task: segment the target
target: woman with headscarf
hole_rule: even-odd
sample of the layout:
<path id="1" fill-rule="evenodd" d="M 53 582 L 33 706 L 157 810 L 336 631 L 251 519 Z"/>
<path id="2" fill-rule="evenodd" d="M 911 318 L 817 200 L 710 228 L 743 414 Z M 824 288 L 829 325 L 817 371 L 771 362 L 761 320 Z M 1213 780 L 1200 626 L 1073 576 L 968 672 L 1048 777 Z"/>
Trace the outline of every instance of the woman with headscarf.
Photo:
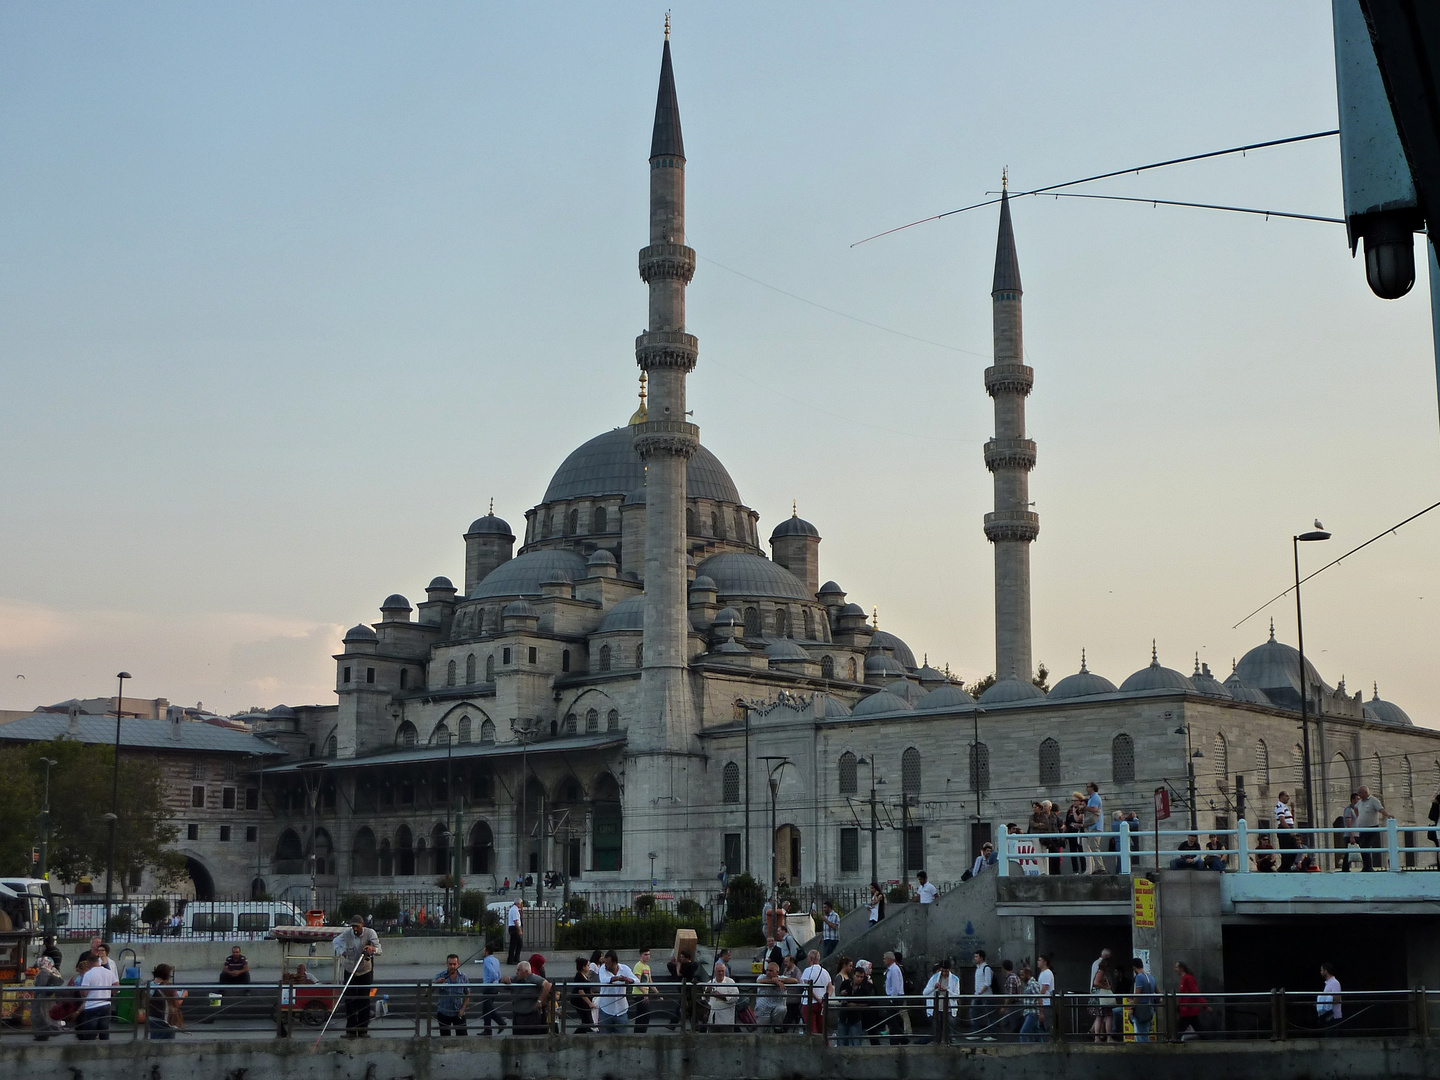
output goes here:
<path id="1" fill-rule="evenodd" d="M 65 981 L 48 952 L 40 958 L 35 979 L 31 1005 L 31 1027 L 35 1041 L 46 1041 L 52 1035 L 60 1034 L 63 1029 L 60 1023 L 50 1018 L 50 1009 L 59 1001 L 56 992 L 45 988 L 63 986 Z"/>

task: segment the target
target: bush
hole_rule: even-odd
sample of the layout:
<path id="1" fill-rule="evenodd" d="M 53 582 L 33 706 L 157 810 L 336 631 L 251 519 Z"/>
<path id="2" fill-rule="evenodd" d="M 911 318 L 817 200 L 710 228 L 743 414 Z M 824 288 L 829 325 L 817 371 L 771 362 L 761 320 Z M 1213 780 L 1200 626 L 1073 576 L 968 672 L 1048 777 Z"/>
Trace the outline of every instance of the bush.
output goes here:
<path id="1" fill-rule="evenodd" d="M 634 909 L 640 916 L 647 916 L 651 914 L 655 908 L 656 900 L 655 895 L 646 893 L 637 896 L 634 901 Z"/>
<path id="2" fill-rule="evenodd" d="M 739 948 L 764 946 L 765 941 L 762 916 L 757 915 L 752 917 L 728 920 L 720 936 L 720 945 L 724 947 Z"/>
<path id="3" fill-rule="evenodd" d="M 726 921 L 741 920 L 761 915 L 766 899 L 766 887 L 747 873 L 742 873 L 730 879 L 727 887 Z"/>
<path id="4" fill-rule="evenodd" d="M 675 910 L 677 916 L 683 919 L 701 919 L 704 915 L 704 909 L 699 902 L 691 898 L 684 898 L 677 902 Z"/>
<path id="5" fill-rule="evenodd" d="M 373 916 L 378 921 L 392 921 L 399 918 L 401 907 L 399 900 L 392 896 L 387 896 L 375 902 L 373 906 Z"/>
<path id="6" fill-rule="evenodd" d="M 898 904 L 907 903 L 911 900 L 910 887 L 903 882 L 892 887 L 886 895 L 887 902 L 893 904 Z"/>
<path id="7" fill-rule="evenodd" d="M 372 908 L 369 898 L 361 894 L 349 893 L 341 897 L 337 910 L 339 921 L 337 925 L 348 924 L 351 919 L 357 915 L 363 918 L 371 914 Z"/>
<path id="8" fill-rule="evenodd" d="M 567 917 L 575 919 L 583 918 L 590 911 L 590 904 L 584 897 L 572 896 L 565 906 L 564 913 Z"/>
<path id="9" fill-rule="evenodd" d="M 171 909 L 168 900 L 161 898 L 154 898 L 147 903 L 142 910 L 140 918 L 142 922 L 153 926 L 168 919 L 171 913 Z"/>
<path id="10" fill-rule="evenodd" d="M 108 926 L 110 934 L 127 934 L 131 932 L 133 924 L 133 916 L 131 908 L 126 908 L 112 914 Z"/>
<path id="11" fill-rule="evenodd" d="M 467 890 L 461 893 L 459 899 L 459 912 L 462 918 L 477 923 L 484 917 L 486 896 L 483 892 Z"/>
<path id="12" fill-rule="evenodd" d="M 648 947 L 667 950 L 671 947 L 677 930 L 683 928 L 695 930 L 698 936 L 703 928 L 697 920 L 684 920 L 665 912 L 641 916 L 591 916 L 579 920 L 572 924 L 557 926 L 556 949 L 592 950 L 596 948 L 639 949 Z"/>

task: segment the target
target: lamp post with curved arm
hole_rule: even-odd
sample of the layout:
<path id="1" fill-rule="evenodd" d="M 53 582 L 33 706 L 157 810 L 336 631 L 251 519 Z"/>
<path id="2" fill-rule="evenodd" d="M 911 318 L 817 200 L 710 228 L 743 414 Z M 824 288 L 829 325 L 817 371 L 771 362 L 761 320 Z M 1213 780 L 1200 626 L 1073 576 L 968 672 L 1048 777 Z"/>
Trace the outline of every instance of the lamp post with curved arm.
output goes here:
<path id="1" fill-rule="evenodd" d="M 121 671 L 116 675 L 119 687 L 116 700 L 116 729 L 112 775 L 112 796 L 110 813 L 104 817 L 108 824 L 108 838 L 103 934 L 108 937 L 111 917 L 112 895 L 112 883 L 115 857 L 116 833 L 118 818 L 118 780 L 121 726 L 123 711 L 123 682 L 133 677 L 129 672 Z"/>
<path id="2" fill-rule="evenodd" d="M 1298 681 L 1300 685 L 1302 744 L 1307 825 L 1314 827 L 1317 822 L 1313 793 L 1308 711 L 1309 684 L 1305 669 L 1300 574 L 1298 560 L 1298 543 L 1330 540 L 1331 533 L 1319 528 L 1316 520 L 1317 529 L 1292 536 L 1292 551 L 1294 563 L 1297 621 L 1297 638 L 1299 661 Z"/>

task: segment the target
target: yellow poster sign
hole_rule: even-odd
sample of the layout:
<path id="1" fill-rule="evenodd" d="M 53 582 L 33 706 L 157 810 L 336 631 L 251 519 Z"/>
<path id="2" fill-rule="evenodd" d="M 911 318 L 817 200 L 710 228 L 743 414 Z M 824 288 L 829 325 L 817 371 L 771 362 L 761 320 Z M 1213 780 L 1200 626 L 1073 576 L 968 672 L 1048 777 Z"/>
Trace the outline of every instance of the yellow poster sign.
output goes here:
<path id="1" fill-rule="evenodd" d="M 1136 877 L 1133 881 L 1133 927 L 1155 928 L 1156 924 L 1155 884 L 1146 878 Z"/>

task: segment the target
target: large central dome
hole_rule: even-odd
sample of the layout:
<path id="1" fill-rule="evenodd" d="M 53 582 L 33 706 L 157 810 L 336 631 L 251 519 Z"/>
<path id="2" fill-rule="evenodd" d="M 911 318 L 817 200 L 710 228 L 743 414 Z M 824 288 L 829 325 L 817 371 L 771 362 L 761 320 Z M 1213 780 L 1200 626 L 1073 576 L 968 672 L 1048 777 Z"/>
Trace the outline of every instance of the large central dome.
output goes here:
<path id="1" fill-rule="evenodd" d="M 546 503 L 605 495 L 625 495 L 643 488 L 645 473 L 644 464 L 634 447 L 633 433 L 629 427 L 619 427 L 591 439 L 572 452 L 564 461 L 553 476 L 541 502 Z M 688 461 L 686 470 L 687 498 L 701 498 L 736 504 L 742 502 L 736 486 L 725 468 L 709 450 L 701 445 Z"/>

